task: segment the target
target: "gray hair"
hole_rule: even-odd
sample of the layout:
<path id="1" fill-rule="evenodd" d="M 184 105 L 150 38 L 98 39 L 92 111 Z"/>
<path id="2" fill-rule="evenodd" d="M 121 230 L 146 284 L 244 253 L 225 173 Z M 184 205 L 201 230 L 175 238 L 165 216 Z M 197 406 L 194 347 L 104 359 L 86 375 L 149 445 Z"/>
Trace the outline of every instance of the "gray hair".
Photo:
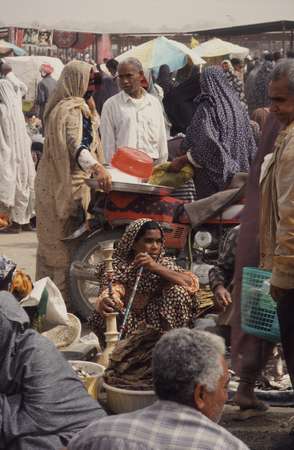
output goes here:
<path id="1" fill-rule="evenodd" d="M 271 80 L 273 81 L 277 81 L 285 77 L 287 77 L 288 81 L 288 88 L 290 93 L 294 95 L 294 60 L 292 59 L 283 59 L 275 66 L 272 72 L 271 76 Z"/>
<path id="2" fill-rule="evenodd" d="M 120 62 L 118 68 L 122 65 L 128 64 L 134 66 L 137 70 L 138 72 L 143 71 L 143 67 L 141 62 L 136 58 L 132 57 L 129 57 Z"/>
<path id="3" fill-rule="evenodd" d="M 211 333 L 194 329 L 182 328 L 178 328 L 170 331 L 162 336 L 156 345 L 153 352 L 153 381 L 156 393 L 160 399 L 173 401 L 190 406 L 194 406 L 194 391 L 197 384 L 206 387 L 208 391 L 212 392 L 216 389 L 218 381 L 223 374 L 223 367 L 221 363 L 221 358 L 225 353 L 225 346 L 222 338 Z"/>

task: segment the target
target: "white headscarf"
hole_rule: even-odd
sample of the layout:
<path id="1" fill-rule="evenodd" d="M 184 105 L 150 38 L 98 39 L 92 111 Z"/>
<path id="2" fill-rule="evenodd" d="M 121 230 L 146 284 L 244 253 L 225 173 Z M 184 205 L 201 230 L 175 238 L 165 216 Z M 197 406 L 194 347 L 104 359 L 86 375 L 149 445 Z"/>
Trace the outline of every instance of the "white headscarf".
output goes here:
<path id="1" fill-rule="evenodd" d="M 31 142 L 26 130 L 25 121 L 18 98 L 11 84 L 8 80 L 0 79 L 0 177 L 1 181 L 0 186 L 0 203 L 10 210 L 12 220 L 20 224 L 28 223 L 32 215 L 34 192 L 34 184 L 35 170 L 31 152 Z"/>

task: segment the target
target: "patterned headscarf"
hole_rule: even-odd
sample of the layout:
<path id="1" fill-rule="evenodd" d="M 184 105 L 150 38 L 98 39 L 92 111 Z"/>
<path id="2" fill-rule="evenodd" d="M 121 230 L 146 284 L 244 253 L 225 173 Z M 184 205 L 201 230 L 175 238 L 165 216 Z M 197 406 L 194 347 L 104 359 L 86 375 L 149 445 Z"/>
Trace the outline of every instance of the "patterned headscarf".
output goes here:
<path id="1" fill-rule="evenodd" d="M 138 269 L 133 263 L 134 254 L 133 253 L 133 248 L 136 237 L 143 225 L 147 222 L 151 222 L 151 219 L 143 218 L 131 223 L 126 230 L 122 237 L 119 241 L 113 255 L 113 270 L 114 268 L 113 282 L 122 283 L 128 289 L 132 289 L 138 273 Z M 160 276 L 147 270 L 144 270 L 141 277 L 137 292 L 146 295 L 159 289 L 162 284 L 162 280 Z M 165 252 L 164 241 L 161 248 L 161 252 L 156 261 L 168 269 L 179 271 L 183 271 L 175 265 L 173 258 L 166 257 L 164 256 Z M 102 264 L 98 273 L 98 280 L 100 283 L 102 290 L 108 286 L 108 279 L 107 274 L 105 271 L 105 264 Z M 163 232 L 159 224 L 159 226 L 163 237 Z"/>
<path id="2" fill-rule="evenodd" d="M 132 256 L 132 252 L 136 237 L 143 225 L 148 222 L 152 222 L 152 219 L 146 218 L 141 218 L 131 223 L 127 228 L 119 242 L 114 252 L 114 258 L 119 258 L 123 260 L 129 261 Z M 165 252 L 164 245 L 163 243 L 160 256 L 163 256 Z M 160 225 L 158 224 L 160 230 L 163 237 L 163 231 Z"/>
<path id="3" fill-rule="evenodd" d="M 225 189 L 230 183 L 234 175 L 239 172 L 248 172 L 251 163 L 256 153 L 256 146 L 253 136 L 247 112 L 241 103 L 236 92 L 230 85 L 225 74 L 221 68 L 211 66 L 204 69 L 200 77 L 201 93 L 195 100 L 196 111 L 193 117 L 191 124 L 187 129 L 186 138 L 183 144 L 184 149 L 191 149 L 191 157 L 205 170 L 198 170 L 195 179 L 197 193 L 199 198 L 203 198 Z"/>
<path id="4" fill-rule="evenodd" d="M 230 60 L 223 60 L 222 63 L 222 67 L 225 62 L 228 66 L 228 70 L 223 69 L 231 86 L 234 88 L 237 93 L 242 104 L 247 108 L 246 96 L 245 96 L 243 84 L 242 82 L 235 73 L 234 68 Z"/>
<path id="5" fill-rule="evenodd" d="M 257 74 L 255 84 L 256 82 L 255 92 L 257 107 L 265 107 L 269 106 L 270 102 L 268 95 L 268 88 L 272 71 L 273 71 L 274 66 L 273 62 L 269 61 L 264 61 L 264 62 L 261 66 Z"/>

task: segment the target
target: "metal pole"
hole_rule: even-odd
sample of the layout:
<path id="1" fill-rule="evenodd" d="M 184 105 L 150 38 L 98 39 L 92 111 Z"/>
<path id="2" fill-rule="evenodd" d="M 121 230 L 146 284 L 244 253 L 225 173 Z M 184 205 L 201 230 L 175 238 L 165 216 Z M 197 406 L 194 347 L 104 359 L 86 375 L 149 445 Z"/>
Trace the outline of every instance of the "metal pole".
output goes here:
<path id="1" fill-rule="evenodd" d="M 283 56 L 285 56 L 285 35 L 286 29 L 285 22 L 283 22 L 283 26 L 282 29 L 283 31 L 282 40 Z"/>

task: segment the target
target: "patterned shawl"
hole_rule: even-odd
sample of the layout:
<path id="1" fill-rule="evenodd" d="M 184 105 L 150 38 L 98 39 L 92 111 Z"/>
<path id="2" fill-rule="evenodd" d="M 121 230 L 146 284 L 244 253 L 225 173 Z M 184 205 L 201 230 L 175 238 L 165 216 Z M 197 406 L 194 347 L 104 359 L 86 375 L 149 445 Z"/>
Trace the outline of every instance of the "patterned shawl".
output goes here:
<path id="1" fill-rule="evenodd" d="M 82 140 L 83 132 L 83 116 L 91 117 L 93 138 L 90 149 L 93 155 L 98 154 L 99 144 L 97 120 L 99 115 L 91 116 L 90 110 L 83 97 L 88 87 L 91 68 L 89 64 L 78 61 L 73 61 L 65 66 L 58 81 L 56 89 L 50 98 L 44 113 L 45 129 L 45 139 L 43 155 L 38 168 L 36 188 L 37 194 L 37 211 L 39 201 L 43 201 L 41 192 L 50 188 L 46 185 L 54 185 L 54 195 L 57 217 L 65 221 L 74 211 L 75 206 L 74 202 L 76 193 L 84 198 L 83 205 L 88 205 L 89 189 L 83 182 L 89 176 L 77 168 L 75 157 Z"/>
<path id="2" fill-rule="evenodd" d="M 268 95 L 268 87 L 270 80 L 271 73 L 273 69 L 273 63 L 270 61 L 264 61 L 263 64 L 255 66 L 248 76 L 245 86 L 245 91 L 248 103 L 250 115 L 258 108 L 265 107 L 269 106 L 270 102 Z"/>
<path id="3" fill-rule="evenodd" d="M 202 92 L 195 100 L 196 110 L 190 126 L 187 130 L 186 138 L 182 145 L 185 150 L 191 149 L 191 156 L 202 168 L 196 172 L 195 182 L 198 198 L 203 198 L 227 188 L 235 174 L 239 172 L 248 172 L 250 165 L 254 158 L 256 146 L 250 125 L 248 114 L 242 105 L 237 94 L 230 85 L 225 74 L 221 68 L 213 66 L 204 69 L 201 75 L 200 83 Z"/>
<path id="4" fill-rule="evenodd" d="M 124 285 L 127 290 L 131 290 L 135 282 L 138 272 L 138 268 L 134 266 L 133 261 L 134 257 L 133 246 L 137 235 L 142 226 L 147 222 L 152 221 L 151 219 L 142 218 L 131 223 L 128 227 L 118 243 L 113 255 L 113 266 L 114 272 L 113 281 Z M 154 293 L 163 286 L 163 282 L 160 276 L 146 270 L 144 270 L 141 277 L 137 291 L 139 293 L 147 295 Z M 161 252 L 156 261 L 167 268 L 181 273 L 184 270 L 175 264 L 173 258 L 165 257 L 165 253 L 164 242 L 163 243 Z M 101 292 L 108 284 L 108 279 L 105 270 L 105 264 L 102 264 L 98 270 L 98 277 L 101 284 Z"/>
<path id="5" fill-rule="evenodd" d="M 225 73 L 230 84 L 235 90 L 237 93 L 241 102 L 246 108 L 247 110 L 247 103 L 243 84 L 242 82 L 235 73 L 234 69 L 230 61 L 229 60 L 225 60 L 221 63 L 223 64 L 224 63 L 228 64 L 229 68 Z"/>

